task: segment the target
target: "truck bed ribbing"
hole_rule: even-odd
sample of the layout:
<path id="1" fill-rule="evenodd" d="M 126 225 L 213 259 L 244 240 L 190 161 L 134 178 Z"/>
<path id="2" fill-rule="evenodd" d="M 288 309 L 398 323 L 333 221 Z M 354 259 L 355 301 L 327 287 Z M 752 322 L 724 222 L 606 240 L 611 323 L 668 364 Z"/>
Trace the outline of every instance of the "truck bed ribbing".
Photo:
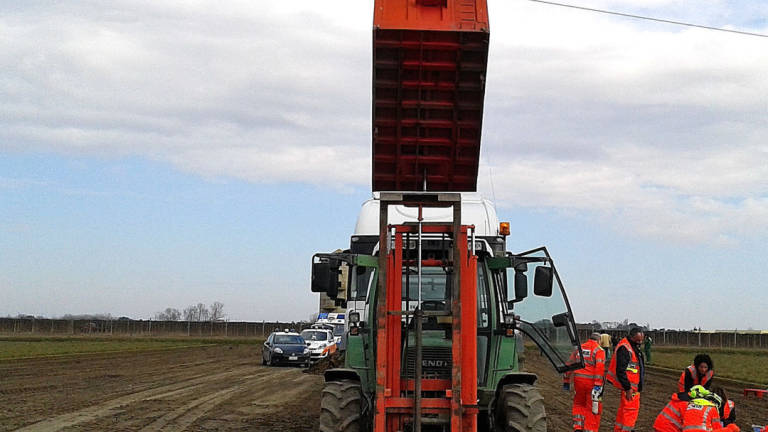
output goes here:
<path id="1" fill-rule="evenodd" d="M 476 191 L 489 36 L 486 0 L 375 0 L 373 51 L 373 154 L 372 187 L 374 191 Z"/>

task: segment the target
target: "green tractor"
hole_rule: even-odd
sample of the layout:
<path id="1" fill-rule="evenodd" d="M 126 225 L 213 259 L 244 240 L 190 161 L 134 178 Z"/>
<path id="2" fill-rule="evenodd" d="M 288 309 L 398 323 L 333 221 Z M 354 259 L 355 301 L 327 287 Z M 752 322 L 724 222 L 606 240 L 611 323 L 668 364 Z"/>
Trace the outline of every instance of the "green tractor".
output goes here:
<path id="1" fill-rule="evenodd" d="M 547 431 L 544 401 L 536 386 L 537 376 L 521 369 L 525 340 L 537 346 L 559 373 L 583 367 L 574 319 L 559 276 L 545 247 L 513 255 L 505 250 L 509 225 L 499 224 L 491 205 L 472 194 L 448 193 L 383 193 L 364 205 L 349 251 L 313 256 L 312 290 L 338 298 L 340 267 L 348 267 L 347 296 L 343 302 L 347 308 L 346 356 L 343 368 L 326 370 L 321 404 L 320 431 L 325 432 L 465 431 L 542 432 Z M 371 233 L 374 222 L 378 222 L 378 235 Z"/>

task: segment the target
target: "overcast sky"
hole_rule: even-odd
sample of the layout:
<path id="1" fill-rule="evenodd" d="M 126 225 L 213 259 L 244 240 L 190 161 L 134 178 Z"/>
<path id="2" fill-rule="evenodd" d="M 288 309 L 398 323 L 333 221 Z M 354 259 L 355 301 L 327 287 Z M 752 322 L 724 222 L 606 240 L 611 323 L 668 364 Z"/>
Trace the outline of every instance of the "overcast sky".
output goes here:
<path id="1" fill-rule="evenodd" d="M 359 206 L 370 194 L 371 1 L 159 1 L 69 2 L 0 0 L 0 315 L 110 312 L 144 319 L 165 308 L 222 301 L 231 320 L 305 319 L 316 309 L 317 297 L 308 291 L 311 253 L 347 247 Z M 497 203 L 500 218 L 514 223 L 509 249 L 521 251 L 545 244 L 555 258 L 579 321 L 628 319 L 659 327 L 768 328 L 768 103 L 768 39 L 635 20 L 516 0 L 489 0 L 491 32 L 479 189 Z M 574 0 L 574 4 L 768 34 L 768 2 L 743 0 L 692 2 L 680 0 Z"/>

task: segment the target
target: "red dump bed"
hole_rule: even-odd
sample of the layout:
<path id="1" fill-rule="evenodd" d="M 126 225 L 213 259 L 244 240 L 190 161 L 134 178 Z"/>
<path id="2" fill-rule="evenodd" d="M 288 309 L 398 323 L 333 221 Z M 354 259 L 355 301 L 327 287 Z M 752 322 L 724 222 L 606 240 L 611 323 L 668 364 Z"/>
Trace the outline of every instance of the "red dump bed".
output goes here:
<path id="1" fill-rule="evenodd" d="M 372 187 L 374 191 L 476 191 L 489 37 L 488 17 L 486 0 L 375 0 L 373 47 L 373 167 Z"/>

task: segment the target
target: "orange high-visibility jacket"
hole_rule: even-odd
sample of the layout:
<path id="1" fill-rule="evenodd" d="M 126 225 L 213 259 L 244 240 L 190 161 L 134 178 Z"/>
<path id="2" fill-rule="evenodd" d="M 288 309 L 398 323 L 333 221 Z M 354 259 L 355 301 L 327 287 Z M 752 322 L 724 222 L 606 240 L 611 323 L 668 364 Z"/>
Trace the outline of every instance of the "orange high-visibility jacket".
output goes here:
<path id="1" fill-rule="evenodd" d="M 727 425 L 735 422 L 735 404 L 732 400 L 724 401 L 723 412 L 721 418 L 723 425 Z"/>
<path id="2" fill-rule="evenodd" d="M 683 426 L 682 430 L 686 432 L 724 432 L 739 431 L 738 427 L 734 425 L 723 427 L 720 418 L 718 410 L 715 406 L 701 403 L 695 400 L 688 404 L 688 405 L 683 417 Z"/>
<path id="3" fill-rule="evenodd" d="M 686 411 L 690 399 L 685 397 L 685 393 L 679 394 L 675 392 L 668 403 L 657 417 L 653 425 L 654 432 L 681 432 L 683 425 L 683 416 Z M 685 398 L 686 400 L 681 400 L 681 396 Z"/>
<path id="4" fill-rule="evenodd" d="M 597 341 L 590 339 L 585 342 L 581 345 L 581 349 L 585 367 L 572 372 L 567 372 L 564 377 L 565 382 L 570 380 L 571 374 L 575 380 L 585 381 L 589 380 L 593 386 L 603 386 L 605 371 L 605 351 L 602 349 Z M 575 361 L 577 352 L 572 355 Z"/>
<path id="5" fill-rule="evenodd" d="M 623 347 L 628 351 L 631 357 L 626 369 L 626 375 L 631 387 L 632 391 L 638 391 L 638 388 L 640 380 L 640 366 L 638 357 L 626 336 L 617 345 L 610 362 L 608 371 L 606 373 L 607 380 L 620 390 L 624 390 L 616 375 L 616 366 L 618 350 Z"/>
<path id="6" fill-rule="evenodd" d="M 690 388 L 686 388 L 685 384 L 686 372 L 690 373 L 693 381 L 693 385 L 701 385 L 707 387 L 713 376 L 713 370 L 709 369 L 704 376 L 700 377 L 697 369 L 695 365 L 689 365 L 682 373 L 679 379 L 678 391 L 681 392 L 690 390 Z"/>

